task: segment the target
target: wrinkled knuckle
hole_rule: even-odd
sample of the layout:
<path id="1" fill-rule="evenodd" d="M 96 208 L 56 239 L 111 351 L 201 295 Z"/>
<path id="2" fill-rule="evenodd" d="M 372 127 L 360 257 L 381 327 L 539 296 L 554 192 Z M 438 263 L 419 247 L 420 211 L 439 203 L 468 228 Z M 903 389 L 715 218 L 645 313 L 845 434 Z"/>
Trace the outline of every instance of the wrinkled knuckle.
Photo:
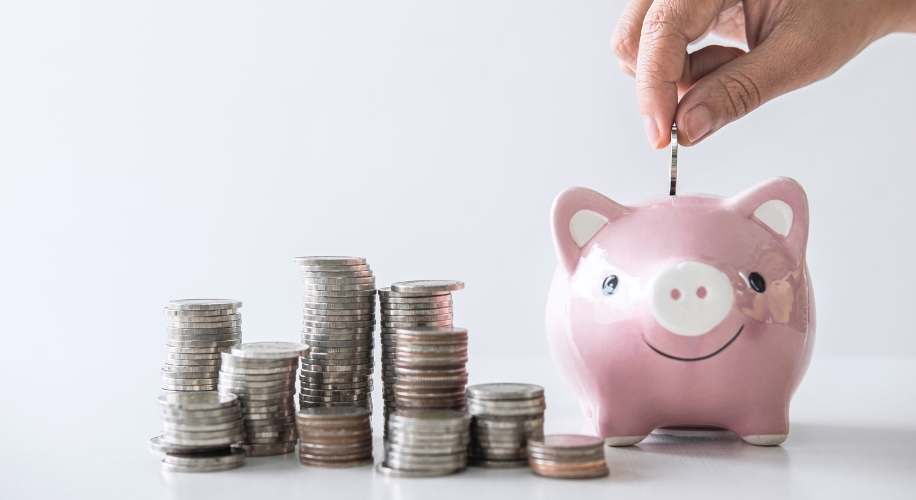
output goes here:
<path id="1" fill-rule="evenodd" d="M 644 20 L 642 30 L 644 36 L 664 36 L 673 32 L 677 32 L 676 15 L 674 8 L 667 2 L 662 1 L 654 4 L 647 14 Z"/>
<path id="2" fill-rule="evenodd" d="M 613 53 L 621 60 L 629 62 L 635 62 L 638 52 L 638 33 L 634 34 L 630 25 L 618 25 L 613 34 L 610 42 Z"/>
<path id="3" fill-rule="evenodd" d="M 754 78 L 740 72 L 734 72 L 724 75 L 718 79 L 726 98 L 724 102 L 727 114 L 728 122 L 742 117 L 758 107 L 762 102 L 762 96 L 759 87 Z"/>

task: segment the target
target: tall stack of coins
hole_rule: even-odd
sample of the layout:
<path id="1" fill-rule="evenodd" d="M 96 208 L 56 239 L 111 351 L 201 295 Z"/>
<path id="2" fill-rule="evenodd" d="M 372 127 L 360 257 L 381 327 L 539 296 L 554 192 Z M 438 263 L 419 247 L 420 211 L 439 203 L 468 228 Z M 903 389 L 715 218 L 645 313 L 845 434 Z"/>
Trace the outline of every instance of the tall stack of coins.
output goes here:
<path id="1" fill-rule="evenodd" d="M 219 375 L 218 391 L 222 395 L 236 395 L 241 402 L 246 438 L 239 446 L 245 449 L 250 456 L 265 456 L 285 454 L 294 451 L 297 440 L 295 398 L 296 390 L 295 381 L 300 357 L 308 352 L 309 347 L 302 344 L 283 342 L 247 343 L 222 354 L 222 366 Z"/>
<path id="2" fill-rule="evenodd" d="M 162 435 L 151 439 L 150 444 L 151 450 L 165 454 L 161 464 L 164 470 L 178 472 L 207 472 L 225 470 L 239 467 L 244 463 L 246 454 L 243 450 L 230 446 L 244 439 L 245 433 L 238 399 L 233 395 L 220 395 L 211 391 L 182 392 L 160 396 L 159 403 L 163 429 Z"/>
<path id="3" fill-rule="evenodd" d="M 400 409 L 391 415 L 388 422 L 389 430 L 389 438 L 385 445 L 386 455 L 384 462 L 377 465 L 377 471 L 387 475 L 413 477 L 426 477 L 450 474 L 464 470 L 467 465 L 467 447 L 470 440 L 469 433 L 470 417 L 461 412 L 449 410 L 406 410 Z"/>
<path id="4" fill-rule="evenodd" d="M 459 281 L 433 280 L 396 282 L 389 288 L 379 289 L 381 321 L 381 352 L 384 410 L 383 411 L 386 423 L 385 431 L 387 436 L 387 418 L 396 408 L 396 401 L 394 385 L 396 380 L 395 360 L 397 355 L 395 328 L 434 327 L 451 327 L 453 323 L 452 299 L 451 292 L 464 289 L 464 283 Z"/>
<path id="5" fill-rule="evenodd" d="M 185 299 L 170 301 L 164 311 L 167 322 L 166 362 L 161 372 L 163 392 L 206 391 L 214 391 L 216 387 L 220 365 L 220 352 L 241 343 L 241 318 L 238 310 L 242 305 L 241 301 L 221 299 Z"/>
<path id="6" fill-rule="evenodd" d="M 466 363 L 468 359 L 467 350 L 468 333 L 466 329 L 447 327 L 416 327 L 412 328 L 396 328 L 396 381 L 394 385 L 396 404 L 399 409 L 448 409 L 462 411 L 466 410 L 466 400 L 465 387 L 467 380 Z"/>
<path id="7" fill-rule="evenodd" d="M 365 407 L 318 407 L 302 409 L 297 415 L 297 420 L 299 435 L 299 454 L 302 465 L 335 468 L 366 466 L 373 463 L 372 449 L 371 412 Z"/>
<path id="8" fill-rule="evenodd" d="M 296 257 L 304 285 L 303 323 L 302 342 L 312 347 L 307 356 L 302 357 L 302 371 L 300 375 L 300 408 L 345 406 L 362 407 L 371 411 L 372 376 L 374 365 L 375 293 L 375 279 L 366 259 L 357 257 L 319 257 Z"/>
<path id="9" fill-rule="evenodd" d="M 528 466 L 527 441 L 543 439 L 544 413 L 546 407 L 543 388 L 536 385 L 508 383 L 492 383 L 467 387 L 468 411 L 472 417 L 470 455 L 472 465 L 495 468 Z"/>
<path id="10" fill-rule="evenodd" d="M 528 440 L 529 465 L 535 474 L 546 477 L 562 479 L 585 479 L 605 476 L 609 473 L 604 455 L 604 440 L 598 437 L 581 435 L 549 435 L 541 440 Z"/>

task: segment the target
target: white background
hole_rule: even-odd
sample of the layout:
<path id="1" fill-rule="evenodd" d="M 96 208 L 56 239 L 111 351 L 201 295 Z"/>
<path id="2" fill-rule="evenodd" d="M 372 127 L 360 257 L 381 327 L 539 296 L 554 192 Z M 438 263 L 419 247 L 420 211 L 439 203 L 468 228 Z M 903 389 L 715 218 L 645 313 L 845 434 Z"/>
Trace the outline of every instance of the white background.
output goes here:
<path id="1" fill-rule="evenodd" d="M 607 43 L 623 2 L 464 1 L 460 2 L 173 2 L 6 2 L 0 9 L 0 332 L 3 342 L 0 426 L 7 449 L 0 456 L 0 493 L 51 498 L 91 491 L 94 497 L 174 496 L 144 446 L 159 429 L 155 401 L 163 355 L 162 308 L 168 299 L 215 296 L 242 299 L 245 341 L 298 339 L 302 298 L 294 255 L 349 254 L 367 256 L 381 286 L 403 279 L 462 279 L 468 287 L 455 295 L 456 325 L 469 328 L 472 383 L 511 379 L 544 383 L 556 423 L 578 414 L 549 360 L 543 325 L 544 301 L 555 261 L 547 218 L 553 197 L 568 186 L 589 186 L 619 201 L 667 192 L 667 152 L 649 149 L 635 101 L 633 80 L 620 71 Z M 916 267 L 913 126 L 916 36 L 894 35 L 878 42 L 828 80 L 780 98 L 697 146 L 680 151 L 680 191 L 731 195 L 774 175 L 792 176 L 807 188 L 811 210 L 809 261 L 817 295 L 818 335 L 813 368 L 834 406 L 820 407 L 807 380 L 796 399 L 811 422 L 845 418 L 845 404 L 893 430 L 876 442 L 911 442 L 907 448 L 874 446 L 874 454 L 897 453 L 889 463 L 916 468 L 916 411 L 911 388 L 916 360 Z M 856 380 L 869 403 L 854 401 L 847 381 Z M 912 492 L 916 484 L 890 482 L 891 492 Z M 789 489 L 797 497 L 826 490 Z M 129 489 L 147 478 L 143 492 Z"/>

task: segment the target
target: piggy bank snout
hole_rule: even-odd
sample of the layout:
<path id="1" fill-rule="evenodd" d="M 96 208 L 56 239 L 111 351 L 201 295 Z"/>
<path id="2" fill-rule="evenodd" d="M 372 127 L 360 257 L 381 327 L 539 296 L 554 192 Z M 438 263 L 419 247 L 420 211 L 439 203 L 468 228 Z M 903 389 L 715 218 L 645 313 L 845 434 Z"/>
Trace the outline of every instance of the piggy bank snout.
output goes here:
<path id="1" fill-rule="evenodd" d="M 688 261 L 673 264 L 664 269 L 653 278 L 649 287 L 649 303 L 651 312 L 658 324 L 672 333 L 684 336 L 697 336 L 709 332 L 725 319 L 734 304 L 734 292 L 731 282 L 723 272 L 713 266 L 699 262 Z"/>

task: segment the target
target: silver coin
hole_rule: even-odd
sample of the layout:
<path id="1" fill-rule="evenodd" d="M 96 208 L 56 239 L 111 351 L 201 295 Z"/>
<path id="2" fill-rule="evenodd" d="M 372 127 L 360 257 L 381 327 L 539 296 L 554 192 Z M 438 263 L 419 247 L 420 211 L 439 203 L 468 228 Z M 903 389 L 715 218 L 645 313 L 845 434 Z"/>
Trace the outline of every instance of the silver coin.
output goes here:
<path id="1" fill-rule="evenodd" d="M 453 317 L 453 313 L 442 313 L 444 314 L 426 315 L 383 315 L 382 320 L 383 324 L 386 323 L 396 322 L 405 323 L 420 324 L 428 322 L 452 321 Z"/>
<path id="2" fill-rule="evenodd" d="M 453 305 L 451 297 L 434 297 L 440 300 L 417 302 L 394 302 L 380 298 L 379 302 L 383 311 L 400 311 L 405 310 L 412 311 L 416 310 L 441 309 L 446 309 L 451 310 Z M 411 299 L 401 299 L 404 300 L 413 300 Z"/>
<path id="3" fill-rule="evenodd" d="M 197 356 L 210 355 L 219 360 L 219 353 L 224 349 L 216 347 L 217 348 L 207 347 L 180 347 L 166 346 L 166 353 L 169 355 L 193 355 Z M 194 358 L 185 358 L 189 360 Z"/>
<path id="4" fill-rule="evenodd" d="M 317 284 L 304 281 L 303 284 L 303 290 L 310 295 L 313 292 L 325 292 L 336 291 L 340 292 L 361 291 L 366 291 L 370 290 L 374 292 L 376 288 L 373 278 L 373 281 L 366 283 L 340 284 Z"/>
<path id="5" fill-rule="evenodd" d="M 363 339 L 359 340 L 346 340 L 342 341 L 334 340 L 329 341 L 307 340 L 303 340 L 303 342 L 309 345 L 313 348 L 332 348 L 355 347 L 359 347 L 372 346 L 374 341 L 371 339 Z"/>
<path id="6" fill-rule="evenodd" d="M 221 431 L 226 431 L 230 430 L 237 434 L 237 429 L 243 426 L 241 417 L 235 420 L 221 423 L 205 424 L 178 422 L 180 423 L 171 422 L 163 420 L 161 423 L 164 431 L 189 431 L 198 432 Z"/>
<path id="7" fill-rule="evenodd" d="M 241 317 L 241 314 L 236 313 L 234 314 L 228 314 L 217 316 L 194 316 L 172 315 L 166 315 L 167 323 L 205 323 L 203 324 L 217 323 L 231 321 L 240 321 Z"/>
<path id="8" fill-rule="evenodd" d="M 573 454 L 584 452 L 588 453 L 596 449 L 603 449 L 604 440 L 594 436 L 564 434 L 546 435 L 543 440 L 539 441 L 535 440 L 529 440 L 528 445 L 528 449 L 533 452 L 548 454 L 564 454 L 568 453 Z"/>
<path id="9" fill-rule="evenodd" d="M 243 357 L 235 354 L 230 351 L 221 353 L 221 358 L 224 366 L 242 368 L 276 368 L 296 366 L 299 355 L 279 358 L 259 358 Z M 297 346 L 302 344 L 293 344 Z"/>
<path id="10" fill-rule="evenodd" d="M 319 278 L 330 277 L 334 278 L 339 277 L 372 277 L 373 275 L 372 270 L 348 270 L 346 271 L 300 271 L 301 276 L 305 278 Z"/>
<path id="11" fill-rule="evenodd" d="M 359 305 L 374 304 L 376 301 L 376 294 L 373 292 L 362 292 L 358 294 L 328 295 L 332 292 L 317 292 L 313 293 L 305 293 L 303 296 L 303 305 L 307 307 L 310 304 L 361 304 Z"/>
<path id="12" fill-rule="evenodd" d="M 238 406 L 238 399 L 234 396 L 221 396 L 215 393 L 195 393 L 193 394 L 183 394 L 163 395 L 158 398 L 158 403 L 161 408 L 173 410 L 216 410 Z"/>
<path id="13" fill-rule="evenodd" d="M 505 400 L 523 400 L 544 397 L 544 388 L 540 386 L 531 384 L 507 383 L 488 383 L 469 386 L 467 392 L 469 399 L 490 400 L 504 401 Z"/>
<path id="14" fill-rule="evenodd" d="M 310 290 L 306 289 L 303 293 L 303 302 L 314 302 L 323 300 L 327 301 L 326 298 L 356 298 L 365 297 L 374 300 L 375 294 L 375 289 L 361 290 L 347 290 L 343 291 L 325 290 Z"/>
<path id="15" fill-rule="evenodd" d="M 182 446 L 216 446 L 220 445 L 224 446 L 228 446 L 232 444 L 241 442 L 244 437 L 244 433 L 232 436 L 209 438 L 195 438 L 174 436 L 164 433 L 163 434 L 162 438 L 171 444 Z"/>
<path id="16" fill-rule="evenodd" d="M 238 314 L 238 309 L 233 308 L 206 310 L 177 310 L 166 307 L 162 310 L 166 316 L 192 317 L 213 316 L 220 316 L 228 314 Z"/>
<path id="17" fill-rule="evenodd" d="M 298 369 L 298 365 L 291 365 L 279 367 L 265 368 L 253 368 L 228 366 L 224 363 L 220 368 L 221 372 L 237 375 L 269 375 L 289 373 L 295 373 Z"/>
<path id="18" fill-rule="evenodd" d="M 179 359 L 167 358 L 164 366 L 165 368 L 174 367 L 198 367 L 209 366 L 219 370 L 220 360 L 218 359 Z"/>
<path id="19" fill-rule="evenodd" d="M 304 256 L 294 258 L 295 263 L 299 266 L 319 266 L 323 267 L 328 266 L 360 266 L 366 264 L 366 259 L 362 257 L 334 256 Z"/>
<path id="20" fill-rule="evenodd" d="M 324 348 L 317 348 L 313 347 L 310 349 L 309 356 L 318 356 L 330 354 L 357 353 L 374 352 L 374 346 L 370 346 L 352 347 Z"/>
<path id="21" fill-rule="evenodd" d="M 303 310 L 316 312 L 322 310 L 321 314 L 336 314 L 337 310 L 344 314 L 350 314 L 346 311 L 354 310 L 361 311 L 375 311 L 375 301 L 371 300 L 370 301 L 350 302 L 352 301 L 342 302 L 303 302 Z M 327 312 L 325 311 L 335 311 L 335 312 Z"/>
<path id="22" fill-rule="evenodd" d="M 308 353 L 309 346 L 300 343 L 282 342 L 258 342 L 254 343 L 243 344 L 239 347 L 232 349 L 232 355 L 236 357 L 248 359 L 255 359 L 259 360 L 264 359 L 274 360 L 279 359 L 293 359 Z"/>
<path id="23" fill-rule="evenodd" d="M 389 295 L 383 295 L 379 288 L 379 303 L 381 307 L 386 309 L 405 308 L 402 306 L 411 306 L 426 305 L 435 308 L 448 306 L 452 306 L 453 302 L 450 294 L 437 295 L 425 297 L 397 297 Z"/>
<path id="24" fill-rule="evenodd" d="M 333 277 L 325 276 L 321 277 L 307 276 L 303 275 L 302 278 L 303 283 L 310 285 L 353 285 L 358 284 L 362 285 L 369 284 L 375 285 L 375 276 L 351 277 Z"/>
<path id="25" fill-rule="evenodd" d="M 366 329 L 374 328 L 375 324 L 375 320 L 357 321 L 313 321 L 303 320 L 303 328 L 328 328 L 349 329 L 353 328 Z"/>
<path id="26" fill-rule="evenodd" d="M 303 321 L 311 323 L 336 322 L 346 322 L 349 324 L 362 323 L 366 325 L 374 326 L 374 324 L 376 317 L 374 313 L 369 314 L 349 315 L 341 315 L 303 314 Z"/>
<path id="27" fill-rule="evenodd" d="M 175 310 L 202 310 L 225 309 L 237 309 L 241 307 L 243 302 L 229 299 L 182 299 L 180 300 L 173 300 L 169 302 L 167 308 Z"/>
<path id="28" fill-rule="evenodd" d="M 366 307 L 358 308 L 336 309 L 322 309 L 305 307 L 303 311 L 304 316 L 375 316 L 375 310 L 374 306 L 367 303 L 355 303 L 358 305 L 366 305 Z"/>
<path id="29" fill-rule="evenodd" d="M 167 321 L 165 325 L 169 328 L 192 329 L 205 330 L 219 328 L 227 328 L 240 327 L 241 323 L 240 319 L 234 320 L 204 323 L 200 322 L 192 322 L 172 320 Z"/>
<path id="30" fill-rule="evenodd" d="M 677 170 L 678 137 L 677 127 L 676 124 L 672 124 L 670 148 L 671 155 L 670 166 L 670 179 L 669 196 L 676 196 Z"/>
<path id="31" fill-rule="evenodd" d="M 464 469 L 441 468 L 439 469 L 433 468 L 422 470 L 412 471 L 395 469 L 383 463 L 378 463 L 375 467 L 376 472 L 382 475 L 392 477 L 409 477 L 413 478 L 434 477 L 454 474 L 463 471 Z"/>
<path id="32" fill-rule="evenodd" d="M 174 365 L 166 363 L 163 367 L 161 371 L 173 374 L 193 374 L 212 373 L 218 376 L 219 366 L 211 365 Z"/>
<path id="33" fill-rule="evenodd" d="M 384 316 L 425 316 L 445 314 L 452 314 L 454 309 L 450 306 L 445 307 L 427 308 L 419 308 L 401 309 L 385 307 L 380 307 L 380 313 Z"/>
<path id="34" fill-rule="evenodd" d="M 166 337 L 167 341 L 177 341 L 181 342 L 190 341 L 213 342 L 228 341 L 236 341 L 240 340 L 239 334 L 235 333 L 229 334 L 198 335 L 168 334 Z"/>
<path id="35" fill-rule="evenodd" d="M 247 444 L 243 443 L 238 445 L 240 448 L 245 449 L 248 455 L 256 457 L 261 456 L 270 456 L 286 454 L 294 451 L 297 443 L 294 441 L 289 442 L 270 444 Z"/>
<path id="36" fill-rule="evenodd" d="M 374 351 L 370 349 L 368 350 L 338 353 L 314 352 L 310 352 L 307 358 L 313 360 L 321 359 L 322 360 L 353 360 L 367 358 L 372 359 L 374 356 Z"/>
<path id="37" fill-rule="evenodd" d="M 451 320 L 445 320 L 441 321 L 428 321 L 406 322 L 401 322 L 379 321 L 382 328 L 400 328 L 423 327 L 449 327 L 453 324 Z"/>
<path id="38" fill-rule="evenodd" d="M 448 280 L 417 280 L 413 281 L 395 282 L 390 287 L 391 292 L 403 295 L 407 294 L 412 295 L 419 295 L 423 296 L 432 293 L 450 292 L 464 289 L 464 283 L 460 281 Z"/>
<path id="39" fill-rule="evenodd" d="M 194 466 L 204 466 L 234 463 L 244 463 L 246 455 L 244 450 L 237 448 L 226 448 L 224 449 L 198 453 L 169 453 L 163 460 L 163 462 L 175 465 Z"/>
<path id="40" fill-rule="evenodd" d="M 350 328 L 352 329 L 338 328 L 332 329 L 303 327 L 301 334 L 302 338 L 308 338 L 314 341 L 329 341 L 352 340 L 369 340 L 374 339 L 374 333 L 373 328 Z"/>
<path id="41" fill-rule="evenodd" d="M 339 335 L 360 335 L 359 339 L 369 339 L 374 337 L 374 327 L 364 328 L 336 328 L 332 329 L 326 328 L 321 328 L 303 327 L 301 333 L 304 336 L 308 336 L 319 341 L 336 340 L 340 340 Z"/>

